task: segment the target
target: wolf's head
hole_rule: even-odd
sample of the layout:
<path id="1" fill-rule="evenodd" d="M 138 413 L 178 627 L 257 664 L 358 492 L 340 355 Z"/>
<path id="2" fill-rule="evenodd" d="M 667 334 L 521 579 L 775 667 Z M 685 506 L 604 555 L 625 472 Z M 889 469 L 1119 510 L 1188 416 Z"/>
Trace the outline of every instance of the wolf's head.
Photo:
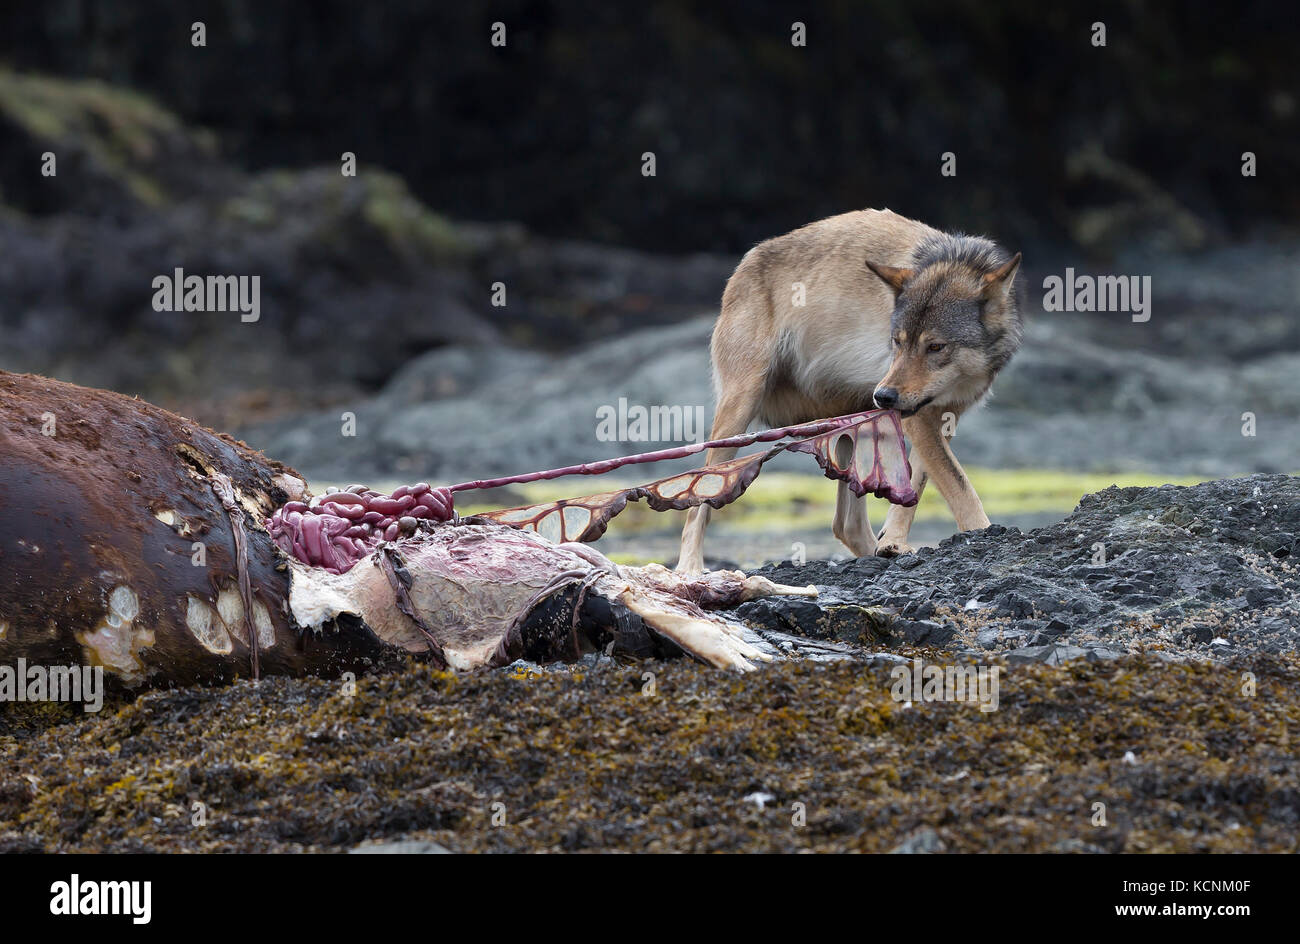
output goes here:
<path id="1" fill-rule="evenodd" d="M 877 406 L 909 416 L 928 405 L 962 409 L 976 402 L 987 392 L 995 376 L 1019 347 L 1023 330 L 1015 282 L 1022 255 L 1011 256 L 988 239 L 948 233 L 923 241 L 914 252 L 912 267 L 898 268 L 866 261 L 866 265 L 896 294 L 891 321 L 892 363 L 873 393 Z"/>

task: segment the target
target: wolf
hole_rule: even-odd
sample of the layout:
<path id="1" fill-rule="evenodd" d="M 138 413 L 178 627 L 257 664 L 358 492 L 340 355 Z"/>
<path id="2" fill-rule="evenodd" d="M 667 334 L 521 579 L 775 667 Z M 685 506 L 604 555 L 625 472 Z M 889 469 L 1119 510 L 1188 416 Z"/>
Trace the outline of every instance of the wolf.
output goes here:
<path id="1" fill-rule="evenodd" d="M 756 418 L 773 427 L 878 408 L 898 411 L 911 451 L 912 484 L 919 496 L 932 478 L 962 531 L 988 527 L 989 518 L 949 445 L 959 416 L 986 397 L 995 378 L 1019 348 L 1024 333 L 1016 277 L 1021 260 L 987 238 L 941 231 L 890 211 L 867 209 L 829 217 L 757 245 L 744 256 L 726 286 L 710 344 L 716 409 L 710 439 L 740 435 Z M 869 522 L 866 502 L 840 481 L 832 532 L 856 556 L 907 554 L 914 509 L 891 504 L 878 538 Z M 677 570 L 688 574 L 703 571 L 703 537 L 712 509 L 702 504 L 690 510 L 683 531 Z M 735 448 L 709 450 L 708 465 L 734 457 Z"/>

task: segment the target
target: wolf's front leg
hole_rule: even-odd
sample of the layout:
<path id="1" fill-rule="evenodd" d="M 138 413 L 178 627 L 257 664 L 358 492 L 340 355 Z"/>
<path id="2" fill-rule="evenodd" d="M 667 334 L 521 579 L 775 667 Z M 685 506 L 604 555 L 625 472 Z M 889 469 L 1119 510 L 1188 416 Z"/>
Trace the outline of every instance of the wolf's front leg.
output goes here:
<path id="1" fill-rule="evenodd" d="M 907 542 L 917 506 L 907 507 L 890 503 L 874 554 L 878 556 L 893 557 L 914 552 L 914 548 Z M 918 497 L 918 505 L 927 483 L 928 478 L 923 461 L 914 451 L 910 458 L 911 472 L 911 485 Z"/>
<path id="2" fill-rule="evenodd" d="M 948 504 L 961 531 L 985 528 L 990 524 L 979 498 L 948 445 L 955 429 L 943 421 L 944 413 L 931 408 L 903 420 L 904 433 L 913 446 L 909 459 L 912 470 L 911 483 L 919 501 L 931 477 Z M 913 552 L 908 539 L 917 506 L 907 507 L 891 505 L 879 537 L 876 555 L 890 557 Z"/>
<path id="3" fill-rule="evenodd" d="M 902 423 L 905 436 L 912 445 L 909 461 L 911 468 L 910 483 L 918 499 L 917 505 L 907 507 L 890 503 L 875 552 L 877 556 L 892 557 L 908 554 L 914 551 L 908 540 L 915 513 L 925 489 L 929 478 L 924 460 L 915 445 L 919 437 L 929 437 L 933 434 L 943 432 L 938 418 L 924 410 L 915 416 L 902 419 Z"/>
<path id="4" fill-rule="evenodd" d="M 990 523 L 979 498 L 947 443 L 950 436 L 943 433 L 940 413 L 927 410 L 911 419 L 910 429 L 908 420 L 903 420 L 905 433 L 912 441 L 914 461 L 921 467 L 925 476 L 933 481 L 948 505 L 961 532 L 989 527 Z"/>

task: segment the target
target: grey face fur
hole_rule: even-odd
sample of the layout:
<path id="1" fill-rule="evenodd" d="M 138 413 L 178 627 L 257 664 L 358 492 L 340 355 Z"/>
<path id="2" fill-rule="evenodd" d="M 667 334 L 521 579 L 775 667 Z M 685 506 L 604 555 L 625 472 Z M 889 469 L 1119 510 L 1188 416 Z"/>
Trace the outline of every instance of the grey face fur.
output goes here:
<path id="1" fill-rule="evenodd" d="M 1018 349 L 1023 331 L 1015 282 L 1020 256 L 1011 256 L 986 238 L 947 234 L 923 242 L 917 249 L 911 269 L 895 269 L 867 264 L 897 292 L 891 323 L 893 358 L 889 372 L 876 389 L 877 404 L 898 410 L 906 416 L 934 403 L 941 408 L 964 409 L 984 397 L 997 373 Z"/>

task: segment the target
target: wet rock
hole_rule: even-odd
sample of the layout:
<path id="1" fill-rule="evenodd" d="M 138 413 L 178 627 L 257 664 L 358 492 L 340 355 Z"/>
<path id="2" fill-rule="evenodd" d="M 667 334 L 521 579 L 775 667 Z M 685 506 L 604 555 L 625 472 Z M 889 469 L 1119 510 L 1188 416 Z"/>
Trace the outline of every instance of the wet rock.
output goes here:
<path id="1" fill-rule="evenodd" d="M 871 668 L 892 668 L 899 665 L 907 665 L 911 661 L 905 657 L 893 653 L 881 652 L 871 654 L 869 661 Z"/>
<path id="2" fill-rule="evenodd" d="M 884 561 L 878 558 L 855 559 L 836 567 L 825 561 L 770 565 L 757 571 L 780 583 L 815 583 L 822 595 L 818 601 L 798 601 L 797 619 L 789 601 L 772 601 L 765 611 L 767 620 L 786 620 L 785 626 L 819 626 L 814 610 L 851 603 L 862 607 L 895 608 L 899 613 L 888 628 L 893 644 L 972 648 L 984 651 L 1010 650 L 1010 661 L 1059 663 L 1077 658 L 1108 659 L 1152 641 L 1174 646 L 1179 657 L 1203 657 L 1215 638 L 1232 639 L 1231 648 L 1270 652 L 1295 651 L 1300 638 L 1300 574 L 1273 550 L 1300 529 L 1300 478 L 1261 474 L 1186 487 L 1110 488 L 1083 497 L 1075 511 L 1061 522 L 1025 533 L 995 527 L 947 539 L 931 553 Z M 1094 543 L 1106 548 L 1106 564 L 1092 564 Z M 1226 526 L 1239 519 L 1252 523 L 1244 529 Z"/>
<path id="3" fill-rule="evenodd" d="M 926 827 L 915 832 L 897 846 L 890 850 L 890 854 L 929 854 L 940 853 L 946 851 L 946 845 L 934 829 Z"/>
<path id="4" fill-rule="evenodd" d="M 869 645 L 887 640 L 893 628 L 890 616 L 876 608 L 853 605 L 830 604 L 795 598 L 773 598 L 758 600 L 743 604 L 735 610 L 736 616 L 750 626 L 776 633 L 792 634 L 808 639 L 844 642 L 856 645 Z"/>
<path id="5" fill-rule="evenodd" d="M 744 641 L 754 646 L 764 653 L 775 658 L 822 663 L 856 660 L 872 661 L 872 657 L 868 656 L 858 647 L 845 643 L 833 641 L 810 639 L 797 635 L 762 628 L 756 629 L 746 629 L 742 636 Z"/>
<path id="6" fill-rule="evenodd" d="M 1087 659 L 1091 662 L 1098 662 L 1109 661 L 1120 657 L 1125 654 L 1121 650 L 1108 646 L 1096 644 L 1091 644 L 1083 647 L 1087 652 Z"/>
<path id="7" fill-rule="evenodd" d="M 903 609 L 901 615 L 906 618 L 916 620 L 923 620 L 928 619 L 934 615 L 935 609 L 935 605 L 929 599 L 912 603 L 908 603 Z"/>
<path id="8" fill-rule="evenodd" d="M 954 638 L 956 631 L 952 624 L 935 622 L 930 620 L 909 620 L 901 619 L 893 622 L 890 627 L 892 633 L 906 644 L 919 646 L 923 645 L 927 646 L 942 647 Z"/>
<path id="9" fill-rule="evenodd" d="M 1070 632 L 1071 624 L 1061 619 L 1054 618 L 1049 620 L 1042 631 L 1044 635 L 1053 638 L 1057 638 Z"/>
<path id="10" fill-rule="evenodd" d="M 1088 657 L 1088 650 L 1075 646 L 1049 644 L 1045 645 L 1024 647 L 1007 652 L 1006 657 L 1008 664 L 1020 664 L 1039 663 L 1058 666 L 1073 660 Z"/>

